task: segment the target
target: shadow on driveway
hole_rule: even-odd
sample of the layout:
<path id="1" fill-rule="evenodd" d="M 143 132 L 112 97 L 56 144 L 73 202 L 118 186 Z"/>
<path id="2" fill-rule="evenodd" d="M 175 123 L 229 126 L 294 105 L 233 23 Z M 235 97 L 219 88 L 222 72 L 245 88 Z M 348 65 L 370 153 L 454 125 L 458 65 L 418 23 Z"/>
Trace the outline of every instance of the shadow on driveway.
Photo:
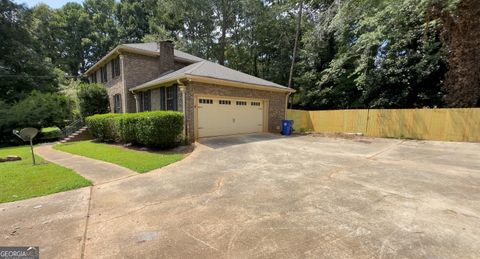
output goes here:
<path id="1" fill-rule="evenodd" d="M 224 136 L 204 138 L 199 139 L 198 142 L 210 148 L 215 149 L 224 148 L 232 146 L 252 143 L 257 142 L 270 141 L 279 139 L 294 138 L 301 136 L 299 135 L 284 136 L 280 134 L 266 133 L 256 133 L 254 134 L 246 134 L 231 136 Z"/>

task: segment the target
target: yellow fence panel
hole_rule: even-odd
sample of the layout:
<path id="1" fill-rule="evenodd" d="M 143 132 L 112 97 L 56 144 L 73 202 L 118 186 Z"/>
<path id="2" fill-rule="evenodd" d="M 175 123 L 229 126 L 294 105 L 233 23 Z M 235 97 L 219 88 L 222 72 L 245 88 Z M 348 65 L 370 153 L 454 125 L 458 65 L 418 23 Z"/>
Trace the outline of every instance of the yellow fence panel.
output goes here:
<path id="1" fill-rule="evenodd" d="M 362 133 L 367 136 L 380 137 L 402 138 L 436 140 L 453 141 L 471 141 L 476 142 L 480 141 L 480 108 L 463 108 L 459 109 L 371 109 L 314 111 L 288 110 L 287 117 L 294 120 L 294 129 L 297 131 L 310 131 L 328 133 Z"/>

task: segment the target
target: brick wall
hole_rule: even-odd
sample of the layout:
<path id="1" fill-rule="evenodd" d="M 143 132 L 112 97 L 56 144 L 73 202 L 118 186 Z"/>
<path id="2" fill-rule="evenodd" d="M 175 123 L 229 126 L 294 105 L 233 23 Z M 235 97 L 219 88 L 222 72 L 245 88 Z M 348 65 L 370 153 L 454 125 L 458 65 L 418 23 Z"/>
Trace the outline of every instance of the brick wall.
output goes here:
<path id="1" fill-rule="evenodd" d="M 159 62 L 158 57 L 153 57 L 141 55 L 126 53 L 124 56 L 124 61 L 123 65 L 125 73 L 124 76 L 126 91 L 126 112 L 136 112 L 136 105 L 135 100 L 133 94 L 128 90 L 146 82 L 153 80 L 159 76 Z"/>
<path id="2" fill-rule="evenodd" d="M 275 133 L 280 131 L 281 126 L 281 122 L 285 117 L 285 107 L 286 93 L 250 89 L 207 84 L 193 82 L 187 85 L 186 96 L 186 112 L 187 130 L 189 138 L 193 141 L 195 132 L 194 117 L 194 95 L 198 95 L 202 94 L 219 96 L 252 98 L 265 99 L 269 101 L 268 110 L 268 131 Z"/>
<path id="3" fill-rule="evenodd" d="M 127 96 L 126 103 L 127 101 L 127 112 L 136 112 L 136 106 L 134 97 L 128 89 L 132 88 L 152 80 L 158 78 L 163 70 L 160 69 L 160 58 L 133 54 L 125 54 L 124 57 L 125 81 Z M 152 106 L 152 110 L 156 110 L 160 109 L 159 100 L 159 92 L 152 91 L 151 99 Z M 186 64 L 175 62 L 175 67 L 180 68 L 186 65 Z"/>
<path id="4" fill-rule="evenodd" d="M 112 113 L 114 110 L 114 95 L 119 94 L 123 95 L 123 86 L 122 75 L 117 76 L 113 78 L 112 77 L 112 62 L 110 62 L 105 65 L 107 69 L 107 82 L 103 83 L 106 87 L 109 98 L 110 110 Z M 101 84 L 100 69 L 96 71 L 97 77 L 97 82 Z M 125 112 L 125 108 L 123 103 L 122 108 Z"/>
<path id="5" fill-rule="evenodd" d="M 165 69 L 171 70 L 171 65 L 168 65 L 168 68 L 162 68 L 160 63 L 171 62 L 164 58 L 166 57 L 161 58 L 157 56 L 154 57 L 141 55 L 130 53 L 123 53 L 120 57 L 120 62 L 121 72 L 120 76 L 113 78 L 111 69 L 112 63 L 110 62 L 106 64 L 107 68 L 107 82 L 103 83 L 106 86 L 109 97 L 111 111 L 113 112 L 114 107 L 114 95 L 121 94 L 124 101 L 122 104 L 122 108 L 124 112 L 136 112 L 136 102 L 133 94 L 129 90 L 129 89 L 157 78 L 165 71 Z M 159 103 L 159 92 L 152 91 L 152 109 L 158 110 L 160 108 Z M 176 61 L 174 63 L 175 70 L 179 69 L 190 64 Z M 98 84 L 100 82 L 100 69 L 99 69 L 91 73 L 96 75 Z M 181 108 L 181 95 L 179 99 L 179 108 Z"/>

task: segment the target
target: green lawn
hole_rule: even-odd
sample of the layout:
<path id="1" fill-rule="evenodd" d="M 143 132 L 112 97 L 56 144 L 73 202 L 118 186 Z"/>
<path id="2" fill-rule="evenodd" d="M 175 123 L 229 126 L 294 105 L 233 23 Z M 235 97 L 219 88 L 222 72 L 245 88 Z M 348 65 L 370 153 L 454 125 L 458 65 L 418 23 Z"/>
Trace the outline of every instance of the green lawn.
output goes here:
<path id="1" fill-rule="evenodd" d="M 72 170 L 60 166 L 46 161 L 40 157 L 36 156 L 37 165 L 33 166 L 29 146 L 22 146 L 18 147 L 0 148 L 0 157 L 5 157 L 8 155 L 16 155 L 21 157 L 22 161 L 6 162 L 0 163 L 0 203 L 25 199 L 74 189 L 91 185 L 91 182 L 82 177 Z"/>
<path id="2" fill-rule="evenodd" d="M 57 145 L 53 148 L 63 151 L 87 157 L 112 163 L 125 167 L 137 172 L 142 173 L 150 171 L 154 169 L 159 168 L 183 159 L 184 155 L 179 153 L 169 154 L 162 154 L 128 149 L 120 146 L 101 143 L 97 143 L 90 141 L 80 141 L 78 142 L 74 142 Z"/>

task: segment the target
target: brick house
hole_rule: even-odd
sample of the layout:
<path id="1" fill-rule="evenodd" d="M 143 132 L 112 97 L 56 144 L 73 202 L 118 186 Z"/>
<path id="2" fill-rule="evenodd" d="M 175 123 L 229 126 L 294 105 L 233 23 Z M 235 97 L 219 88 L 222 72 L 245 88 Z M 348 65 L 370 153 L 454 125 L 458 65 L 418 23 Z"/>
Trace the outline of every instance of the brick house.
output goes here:
<path id="1" fill-rule="evenodd" d="M 203 137 L 262 132 L 279 132 L 282 120 L 286 115 L 286 108 L 288 97 L 294 90 L 220 65 L 200 58 L 175 49 L 172 41 L 164 41 L 157 43 L 122 44 L 118 46 L 90 68 L 85 74 L 90 82 L 102 83 L 106 86 L 109 97 L 111 111 L 117 113 L 129 113 L 154 110 L 171 110 L 183 112 L 185 116 L 185 135 L 192 140 Z"/>

